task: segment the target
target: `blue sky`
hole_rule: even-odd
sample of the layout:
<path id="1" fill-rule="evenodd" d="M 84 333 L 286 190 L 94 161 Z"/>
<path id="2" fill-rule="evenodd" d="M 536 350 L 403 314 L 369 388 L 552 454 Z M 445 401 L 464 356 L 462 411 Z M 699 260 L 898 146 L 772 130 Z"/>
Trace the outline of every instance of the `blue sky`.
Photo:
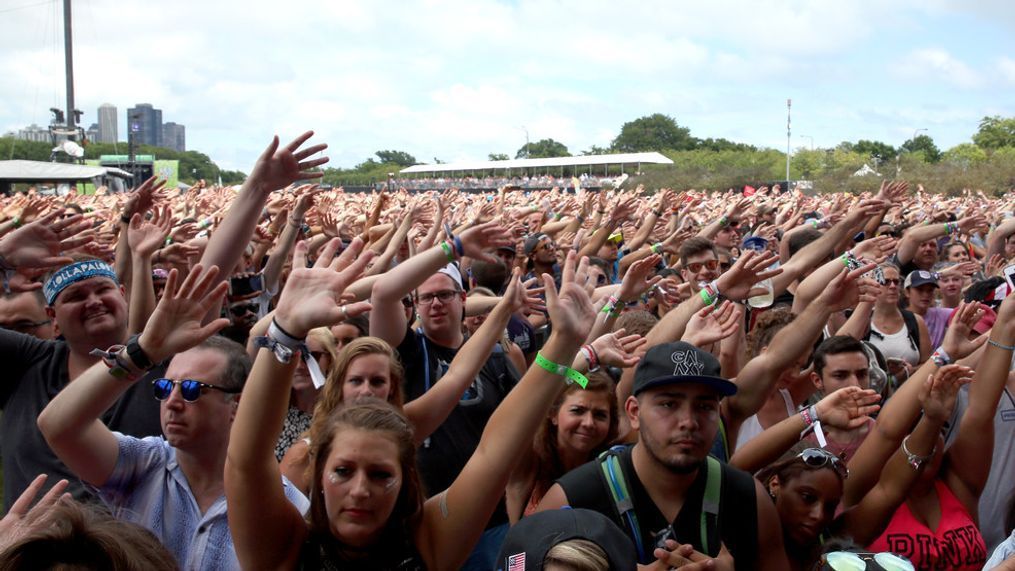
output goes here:
<path id="1" fill-rule="evenodd" d="M 274 132 L 288 138 L 310 127 L 318 131 L 335 166 L 352 166 L 381 149 L 405 150 L 425 162 L 482 159 L 490 152 L 514 154 L 526 139 L 555 138 L 576 154 L 592 145 L 607 146 L 624 122 L 658 111 L 671 116 L 699 137 L 719 137 L 784 150 L 786 143 L 786 98 L 793 98 L 793 147 L 831 146 L 843 140 L 876 139 L 897 146 L 923 128 L 943 149 L 969 140 L 984 115 L 1015 116 L 1015 12 L 1005 0 L 805 1 L 624 2 L 555 0 L 502 2 L 491 0 L 337 2 L 320 0 L 127 2 L 112 0 L 74 0 L 76 96 L 86 125 L 96 120 L 96 107 L 106 101 L 119 107 L 122 139 L 126 107 L 148 101 L 163 110 L 163 119 L 187 125 L 187 146 L 207 153 L 223 167 L 247 171 Z M 64 105 L 61 3 L 38 0 L 0 0 L 0 133 L 48 120 L 48 107 Z"/>

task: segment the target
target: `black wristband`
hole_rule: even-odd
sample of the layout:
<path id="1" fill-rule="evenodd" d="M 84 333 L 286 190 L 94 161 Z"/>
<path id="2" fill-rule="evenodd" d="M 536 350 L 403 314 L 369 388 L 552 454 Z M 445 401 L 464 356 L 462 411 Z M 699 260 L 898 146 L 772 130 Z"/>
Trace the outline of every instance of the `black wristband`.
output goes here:
<path id="1" fill-rule="evenodd" d="M 135 334 L 129 338 L 126 344 L 127 353 L 134 365 L 143 370 L 148 370 L 154 367 L 154 364 L 138 343 L 139 335 Z"/>
<path id="2" fill-rule="evenodd" d="M 122 223 L 129 224 L 130 222 L 132 217 L 125 214 L 120 215 L 120 220 Z"/>

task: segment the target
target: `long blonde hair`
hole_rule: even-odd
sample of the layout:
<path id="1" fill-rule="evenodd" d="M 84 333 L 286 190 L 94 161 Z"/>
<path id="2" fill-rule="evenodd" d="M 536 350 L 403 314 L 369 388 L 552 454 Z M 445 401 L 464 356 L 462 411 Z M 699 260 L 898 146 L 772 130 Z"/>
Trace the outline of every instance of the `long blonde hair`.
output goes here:
<path id="1" fill-rule="evenodd" d="M 400 410 L 403 406 L 402 381 L 404 374 L 403 368 L 390 345 L 381 339 L 374 337 L 362 337 L 352 341 L 341 350 L 335 359 L 320 399 L 317 403 L 314 412 L 314 417 L 325 417 L 340 406 L 343 402 L 343 389 L 346 375 L 351 364 L 356 358 L 367 355 L 378 354 L 386 356 L 389 362 L 390 390 L 387 401 Z"/>

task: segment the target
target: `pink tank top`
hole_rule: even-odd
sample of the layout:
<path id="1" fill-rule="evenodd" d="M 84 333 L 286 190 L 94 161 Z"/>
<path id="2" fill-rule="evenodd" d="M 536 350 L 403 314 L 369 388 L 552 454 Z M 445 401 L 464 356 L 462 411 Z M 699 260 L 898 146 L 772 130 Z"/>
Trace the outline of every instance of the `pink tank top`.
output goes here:
<path id="1" fill-rule="evenodd" d="M 933 531 L 914 517 L 907 504 L 903 503 L 896 511 L 884 532 L 867 548 L 873 552 L 893 552 L 909 558 L 918 570 L 947 569 L 953 571 L 980 571 L 986 561 L 986 547 L 980 532 L 967 511 L 947 486 L 940 480 L 935 480 L 935 487 L 940 505 L 941 515 L 937 530 Z"/>

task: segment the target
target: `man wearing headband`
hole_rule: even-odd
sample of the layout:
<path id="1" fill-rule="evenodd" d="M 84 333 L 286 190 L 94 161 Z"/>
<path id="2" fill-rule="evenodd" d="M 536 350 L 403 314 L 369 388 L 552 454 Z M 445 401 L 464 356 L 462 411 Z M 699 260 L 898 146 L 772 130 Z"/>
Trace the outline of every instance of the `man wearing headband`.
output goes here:
<path id="1" fill-rule="evenodd" d="M 4 504 L 8 507 L 39 473 L 52 475 L 46 482 L 53 484 L 66 477 L 71 483 L 68 489 L 77 499 L 84 499 L 92 495 L 53 453 L 36 425 L 36 418 L 54 395 L 101 358 L 89 354 L 96 349 L 103 350 L 128 342 L 126 289 L 119 284 L 112 268 L 101 260 L 83 259 L 58 268 L 50 274 L 41 291 L 45 298 L 45 313 L 62 339 L 54 341 L 44 341 L 28 335 L 5 330 L 0 331 L 0 349 L 5 369 L 5 381 L 0 392 L 0 405 L 5 413 L 0 418 L 1 441 L 4 458 Z M 142 383 L 129 389 L 101 418 L 112 430 L 136 436 L 160 435 L 158 404 L 151 396 L 150 389 Z"/>
<path id="2" fill-rule="evenodd" d="M 759 484 L 749 474 L 709 457 L 709 449 L 718 432 L 720 400 L 737 392 L 737 385 L 721 376 L 719 361 L 709 353 L 682 341 L 657 345 L 646 353 L 635 370 L 633 392 L 624 405 L 632 426 L 639 432 L 639 442 L 631 447 L 618 447 L 565 475 L 552 486 L 539 504 L 538 511 L 552 510 L 566 505 L 597 511 L 612 519 L 634 542 L 641 565 L 655 563 L 654 549 L 665 546 L 666 539 L 693 546 L 698 553 L 717 558 L 723 545 L 732 555 L 738 569 L 788 569 L 777 513 Z"/>
<path id="3" fill-rule="evenodd" d="M 455 262 L 463 257 L 491 260 L 494 248 L 514 242 L 508 232 L 493 221 L 473 227 L 429 250 L 416 255 L 382 275 L 374 284 L 371 297 L 370 334 L 384 340 L 396 349 L 405 371 L 406 402 L 418 398 L 439 381 L 464 342 L 463 323 L 465 294 L 461 275 Z M 504 352 L 495 350 L 487 359 L 475 380 L 444 422 L 424 443 L 418 453 L 419 472 L 427 490 L 434 491 L 447 489 L 475 451 L 489 417 L 518 380 L 518 374 L 509 366 Z M 488 531 L 472 555 L 485 552 L 485 558 L 476 568 L 493 569 L 500 542 L 507 529 L 507 515 L 502 503 L 488 524 Z M 413 329 L 407 320 L 400 300 L 414 291 L 421 327 Z"/>

